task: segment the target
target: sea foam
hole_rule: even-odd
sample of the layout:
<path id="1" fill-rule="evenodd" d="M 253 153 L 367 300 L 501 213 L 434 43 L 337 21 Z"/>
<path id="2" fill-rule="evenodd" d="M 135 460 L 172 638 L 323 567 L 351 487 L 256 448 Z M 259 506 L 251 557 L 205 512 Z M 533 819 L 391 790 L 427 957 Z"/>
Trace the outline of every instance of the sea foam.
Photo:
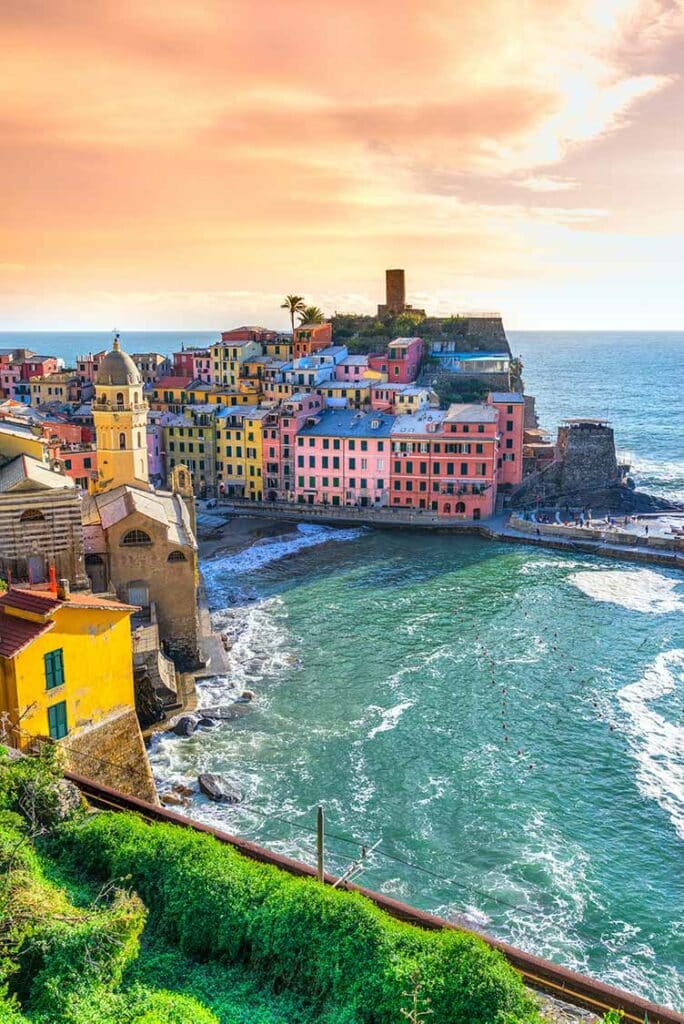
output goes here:
<path id="1" fill-rule="evenodd" d="M 684 840 L 684 727 L 668 720 L 652 707 L 652 703 L 675 693 L 676 689 L 684 685 L 684 648 L 661 653 L 640 679 L 619 691 L 618 698 L 620 706 L 627 716 L 626 730 L 629 743 L 637 764 L 637 784 L 644 797 L 655 800 L 668 815 L 679 836 Z"/>
<path id="2" fill-rule="evenodd" d="M 663 614 L 684 610 L 684 600 L 680 589 L 680 582 L 650 569 L 625 570 L 619 569 L 579 571 L 569 577 L 570 581 L 585 594 L 597 601 L 609 602 L 630 610 L 650 614 Z"/>
<path id="3" fill-rule="evenodd" d="M 204 570 L 206 576 L 221 575 L 240 575 L 253 571 L 305 549 L 330 542 L 345 542 L 355 540 L 363 534 L 363 528 L 352 528 L 344 529 L 312 524 L 299 524 L 295 533 L 258 540 L 247 548 L 233 555 L 213 560 L 205 565 Z"/>

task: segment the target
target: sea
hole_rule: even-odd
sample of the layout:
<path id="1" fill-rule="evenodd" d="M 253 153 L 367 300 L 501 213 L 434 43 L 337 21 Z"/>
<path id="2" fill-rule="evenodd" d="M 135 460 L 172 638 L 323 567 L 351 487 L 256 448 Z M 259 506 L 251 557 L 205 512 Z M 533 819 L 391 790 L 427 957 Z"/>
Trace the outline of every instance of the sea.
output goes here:
<path id="1" fill-rule="evenodd" d="M 684 1000 L 684 578 L 667 569 L 443 535 L 283 524 L 282 532 L 263 536 L 242 552 L 208 558 L 202 565 L 215 624 L 232 643 L 227 674 L 200 684 L 200 705 L 240 714 L 186 738 L 160 734 L 151 747 L 153 769 L 161 790 L 194 781 L 199 771 L 218 771 L 240 792 L 241 804 L 218 805 L 196 796 L 186 813 L 313 864 L 317 805 L 326 809 L 326 866 L 341 873 L 377 842 L 377 848 L 361 862 L 360 883 L 682 1011 Z M 607 417 L 642 489 L 684 501 L 684 333 L 510 333 L 513 352 L 522 355 L 527 391 L 536 396 L 540 424 L 552 434 L 560 418 L 582 415 Z M 21 335 L 26 344 L 72 358 L 77 349 L 104 347 L 108 336 L 79 337 Z M 202 343 L 212 334 L 122 334 L 127 349 L 171 351 L 180 343 Z M 243 688 L 256 694 L 249 704 L 231 704 Z"/>

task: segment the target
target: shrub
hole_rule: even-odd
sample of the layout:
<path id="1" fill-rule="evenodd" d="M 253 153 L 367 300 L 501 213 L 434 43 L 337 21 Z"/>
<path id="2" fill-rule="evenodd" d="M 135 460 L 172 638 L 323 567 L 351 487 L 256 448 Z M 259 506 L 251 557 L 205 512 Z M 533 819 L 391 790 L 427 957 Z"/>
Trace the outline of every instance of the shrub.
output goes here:
<path id="1" fill-rule="evenodd" d="M 536 1007 L 520 978 L 500 954 L 472 935 L 456 931 L 427 932 L 395 921 L 363 897 L 322 886 L 312 880 L 296 878 L 273 867 L 254 863 L 208 836 L 161 824 L 149 825 L 132 815 L 101 814 L 62 826 L 55 849 L 81 869 L 108 880 L 127 874 L 150 910 L 150 924 L 155 934 L 191 956 L 216 959 L 225 963 L 245 962 L 277 991 L 285 989 L 307 998 L 331 1024 L 382 1024 L 401 1019 L 402 995 L 413 977 L 419 977 L 423 995 L 431 1000 L 435 1022 L 442 1024 L 529 1024 L 540 1021 Z"/>

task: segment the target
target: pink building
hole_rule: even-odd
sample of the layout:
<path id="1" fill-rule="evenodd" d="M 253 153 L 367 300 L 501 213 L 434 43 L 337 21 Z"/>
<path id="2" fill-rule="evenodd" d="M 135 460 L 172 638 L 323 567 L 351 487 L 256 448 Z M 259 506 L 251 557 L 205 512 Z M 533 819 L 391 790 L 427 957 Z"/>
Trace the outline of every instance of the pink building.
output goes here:
<path id="1" fill-rule="evenodd" d="M 76 370 L 81 382 L 94 384 L 99 368 L 101 362 L 107 353 L 107 349 L 96 353 L 88 353 L 84 355 L 78 355 L 76 363 Z"/>
<path id="2" fill-rule="evenodd" d="M 15 397 L 15 386 L 21 379 L 21 365 L 8 360 L 0 363 L 0 392 L 2 397 L 11 399 Z"/>
<path id="3" fill-rule="evenodd" d="M 31 354 L 21 362 L 21 380 L 28 380 L 37 376 L 46 376 L 57 372 L 59 367 L 58 359 L 53 356 Z"/>
<path id="4" fill-rule="evenodd" d="M 335 379 L 340 381 L 351 382 L 357 382 L 365 379 L 369 368 L 369 356 L 365 354 L 357 354 L 355 355 L 349 355 L 335 366 Z"/>
<path id="5" fill-rule="evenodd" d="M 88 490 L 90 480 L 97 476 L 97 452 L 94 444 L 61 443 L 51 450 L 51 455 L 62 463 L 65 475 L 71 477 L 82 490 Z"/>
<path id="6" fill-rule="evenodd" d="M 362 413 L 351 410 L 326 409 L 314 417 L 309 418 L 296 436 L 295 499 L 301 503 L 347 506 L 351 505 L 379 507 L 388 504 L 390 476 L 390 434 L 393 418 L 381 412 Z"/>
<path id="7" fill-rule="evenodd" d="M 173 354 L 173 367 L 171 372 L 174 376 L 189 377 L 193 380 L 198 380 L 211 384 L 211 350 L 199 348 L 189 348 Z"/>
<path id="8" fill-rule="evenodd" d="M 388 381 L 392 383 L 411 383 L 417 378 L 423 353 L 423 341 L 419 338 L 398 338 L 389 343 L 387 355 L 387 365 Z"/>
<path id="9" fill-rule="evenodd" d="M 498 472 L 499 484 L 507 489 L 520 483 L 523 475 L 523 448 L 525 404 L 523 395 L 516 393 L 503 393 L 495 392 L 489 394 L 487 402 L 497 409 L 499 415 L 498 426 L 501 437 L 498 461 Z"/>
<path id="10" fill-rule="evenodd" d="M 267 500 L 281 499 L 294 500 L 295 492 L 296 435 L 308 420 L 317 416 L 323 408 L 323 400 L 319 395 L 307 393 L 299 393 L 284 401 L 279 409 L 276 426 L 271 425 L 264 428 L 262 460 L 263 459 L 265 483 L 265 496 Z"/>

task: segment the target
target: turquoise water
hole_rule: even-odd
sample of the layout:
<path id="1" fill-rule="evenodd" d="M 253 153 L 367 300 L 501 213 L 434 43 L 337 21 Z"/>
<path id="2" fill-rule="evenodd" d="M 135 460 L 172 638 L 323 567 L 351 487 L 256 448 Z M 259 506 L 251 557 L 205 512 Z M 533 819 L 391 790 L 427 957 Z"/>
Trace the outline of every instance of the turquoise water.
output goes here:
<path id="1" fill-rule="evenodd" d="M 230 701 L 229 684 L 255 689 L 257 696 L 239 721 L 221 723 L 188 739 L 158 738 L 152 760 L 162 786 L 193 778 L 199 770 L 221 771 L 242 790 L 244 805 L 227 808 L 196 799 L 192 814 L 311 862 L 316 803 L 327 808 L 329 866 L 339 871 L 359 853 L 342 839 L 382 843 L 363 875 L 363 884 L 486 930 L 531 951 L 680 1008 L 684 1005 L 684 845 L 684 732 L 681 709 L 684 680 L 683 586 L 681 577 L 665 571 L 462 538 L 301 526 L 296 533 L 259 543 L 237 556 L 215 558 L 204 565 L 215 621 L 233 641 L 230 676 L 201 689 L 206 706 Z"/>
<path id="2" fill-rule="evenodd" d="M 618 448 L 631 456 L 638 486 L 671 499 L 684 501 L 684 406 L 681 397 L 684 386 L 684 332 L 508 332 L 512 351 L 522 355 L 527 392 L 536 395 L 541 424 L 555 436 L 556 425 L 563 416 L 609 416 L 615 429 Z M 27 345 L 39 351 L 56 354 L 73 364 L 78 353 L 110 347 L 112 335 L 106 332 L 0 332 L 0 347 Z M 167 355 L 185 345 L 202 345 L 218 338 L 218 331 L 140 332 L 122 331 L 123 342 L 128 351 L 157 351 Z"/>

